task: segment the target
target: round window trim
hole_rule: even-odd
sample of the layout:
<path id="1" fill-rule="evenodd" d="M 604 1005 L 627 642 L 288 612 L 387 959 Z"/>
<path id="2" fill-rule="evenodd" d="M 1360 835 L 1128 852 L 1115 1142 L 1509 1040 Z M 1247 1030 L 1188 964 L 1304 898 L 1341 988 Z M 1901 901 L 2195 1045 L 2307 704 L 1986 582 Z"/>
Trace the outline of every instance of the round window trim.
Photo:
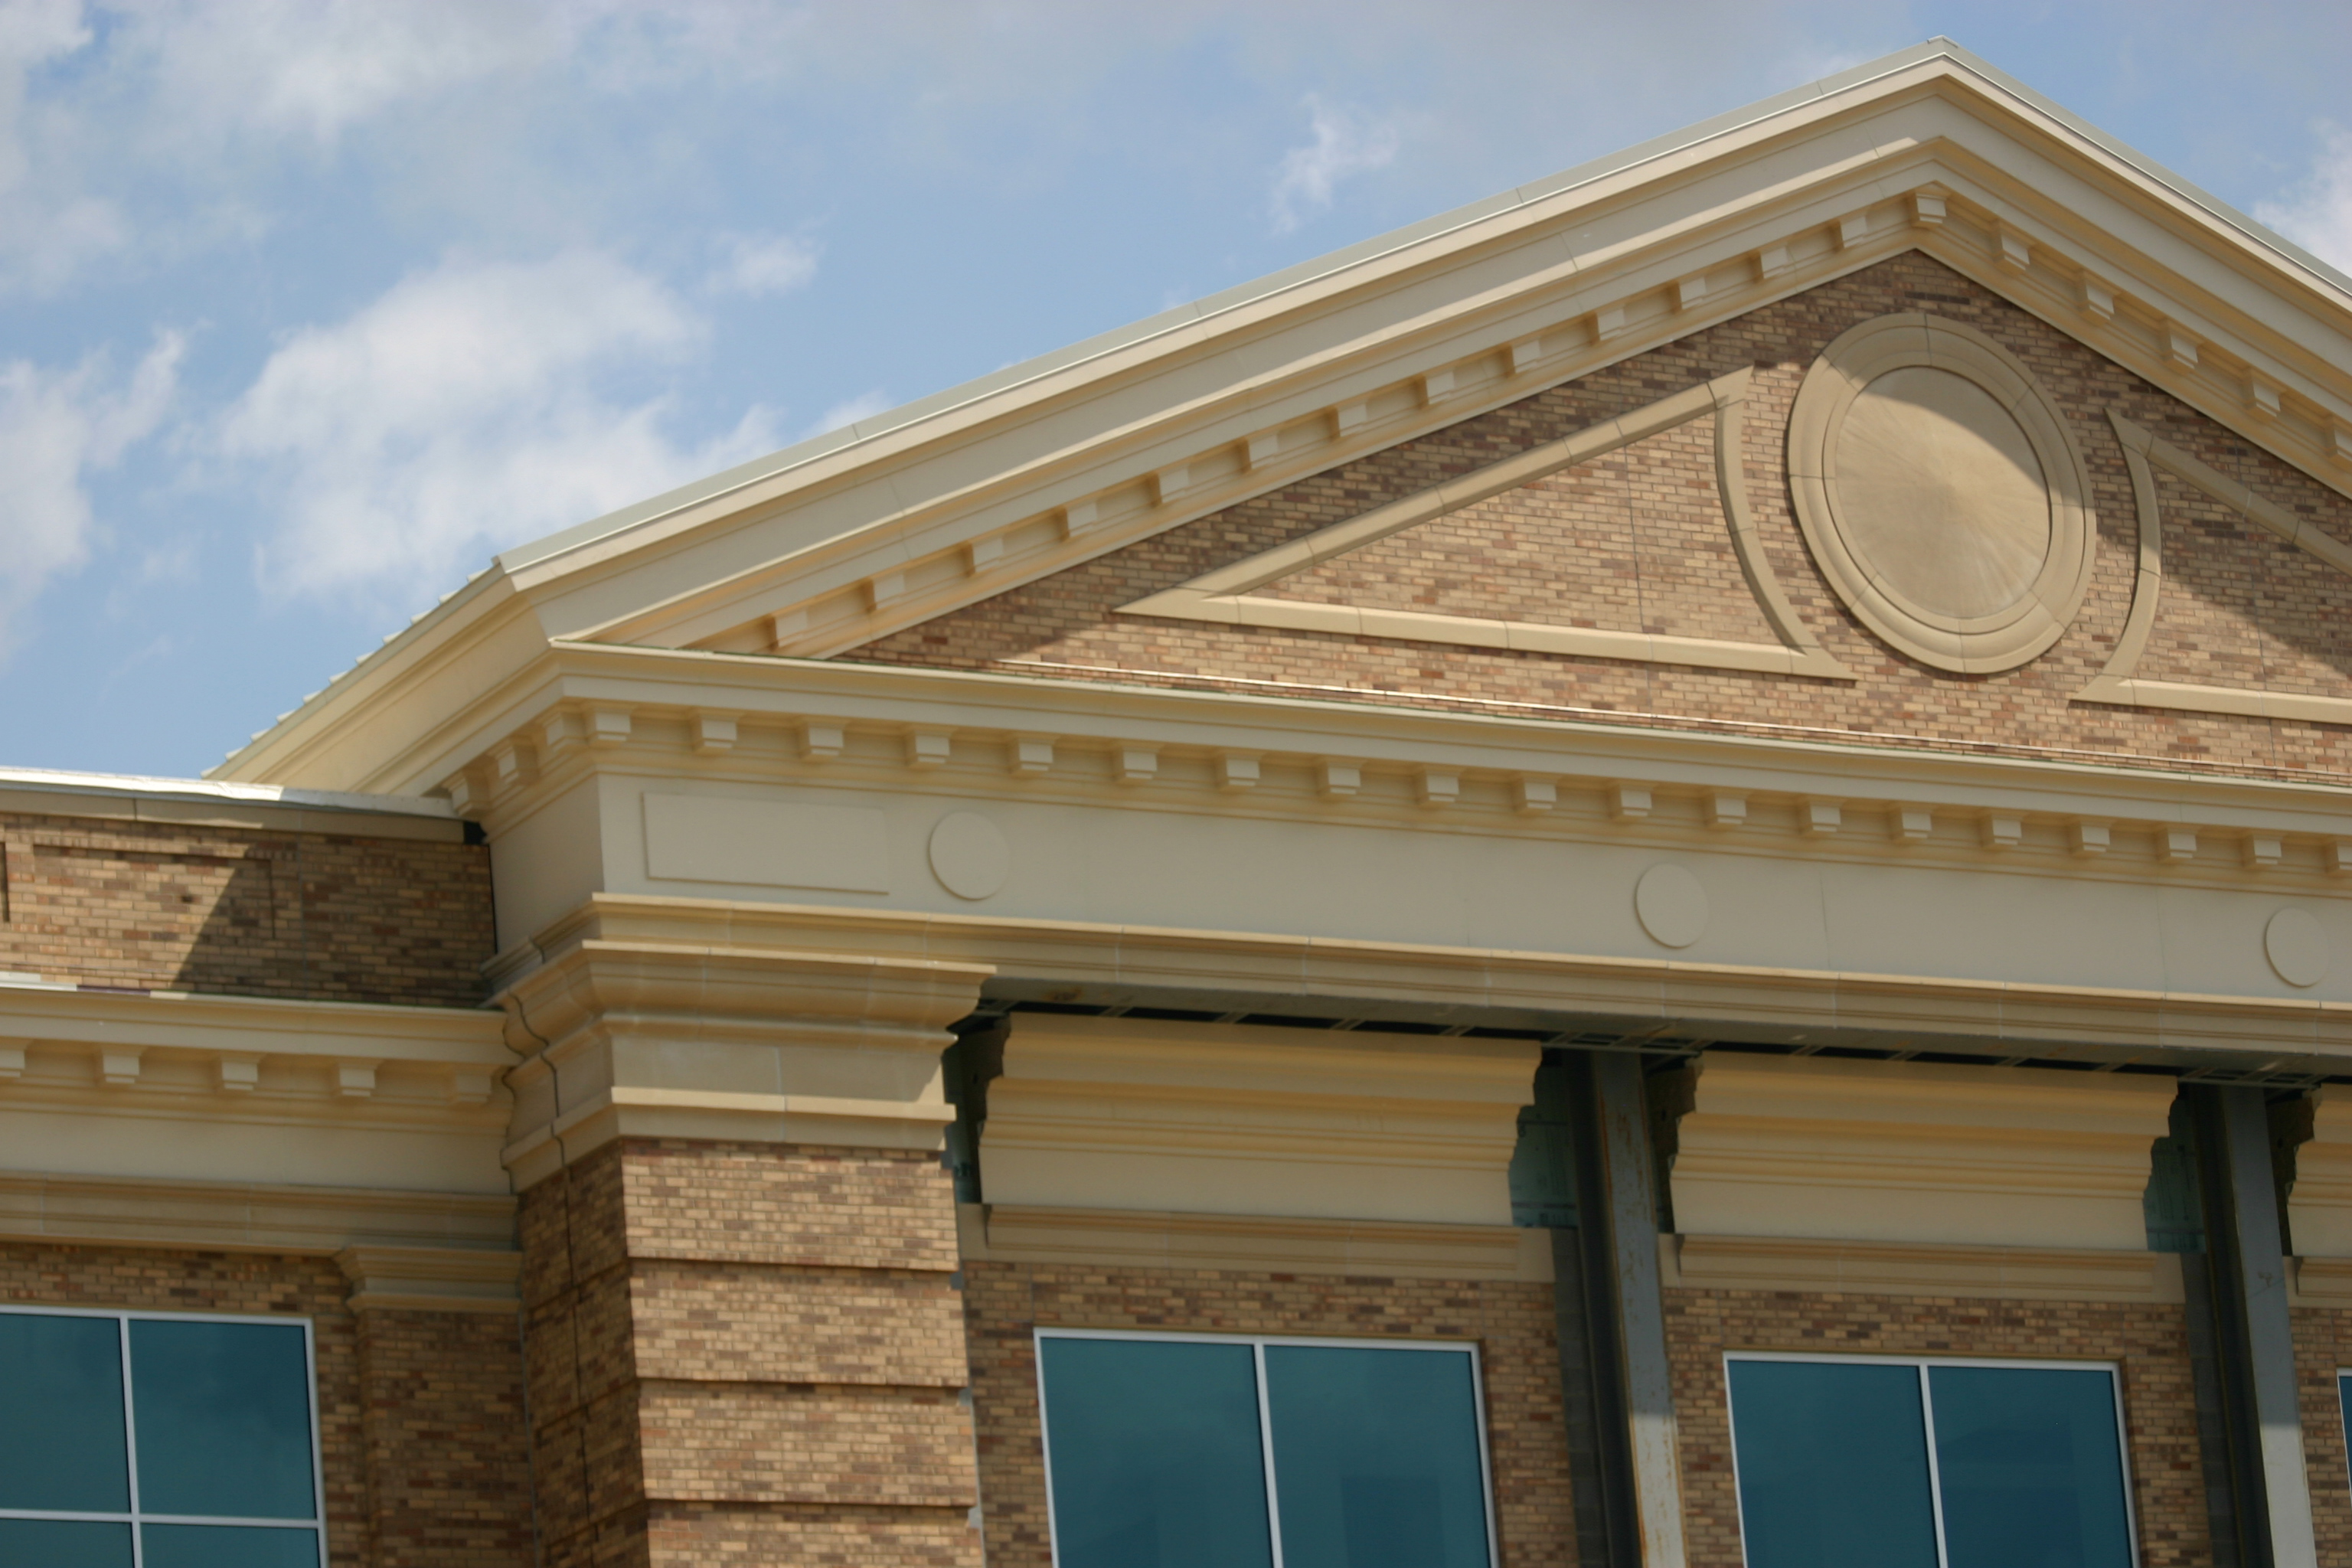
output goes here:
<path id="1" fill-rule="evenodd" d="M 1790 481 L 1798 521 L 1820 569 L 1850 611 L 1887 645 L 1921 663 L 1956 673 L 1982 674 L 2019 668 L 2048 649 L 2062 637 L 2085 598 L 2093 567 L 2095 526 L 2087 474 L 2067 424 L 2028 368 L 2007 350 L 1970 327 L 1919 312 L 1874 318 L 1844 332 L 1811 365 L 1795 398 L 1788 427 Z M 2037 573 L 2016 601 L 1985 615 L 1955 616 L 1918 604 L 1872 569 L 1856 542 L 1838 479 L 1837 454 L 1847 416 L 1870 384 L 1893 371 L 1921 366 L 1956 374 L 1986 393 L 2017 423 L 2039 462 L 2050 507 L 2050 543 Z"/>

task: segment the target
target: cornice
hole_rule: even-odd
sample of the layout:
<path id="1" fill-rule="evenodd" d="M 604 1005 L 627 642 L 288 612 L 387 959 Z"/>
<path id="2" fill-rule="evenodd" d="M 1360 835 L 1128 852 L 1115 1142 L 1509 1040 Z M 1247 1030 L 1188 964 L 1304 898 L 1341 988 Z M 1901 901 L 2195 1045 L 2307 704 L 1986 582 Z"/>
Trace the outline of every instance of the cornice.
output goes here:
<path id="1" fill-rule="evenodd" d="M 1685 1049 L 1715 1038 L 1907 1051 L 1948 1049 L 1999 1058 L 2158 1063 L 2182 1071 L 2239 1076 L 2334 1074 L 2352 1065 L 2352 1003 L 1869 973 L 1043 920 L 730 900 L 598 894 L 534 939 L 502 954 L 493 970 L 509 984 L 591 931 L 602 940 L 669 948 L 683 957 L 711 942 L 739 951 L 850 952 L 992 969 L 992 991 L 1068 1002 L 1192 1005 L 1324 1016 L 1396 1016 L 1562 1030 L 1562 1040 L 1590 1030 L 1608 1039 L 1676 1040 Z"/>
<path id="2" fill-rule="evenodd" d="M 498 838 L 591 776 L 809 785 L 1057 803 L 1113 811 L 1185 811 L 1412 829 L 1706 844 L 1711 851 L 1994 867 L 2022 874 L 2258 885 L 2263 878 L 2336 891 L 2352 865 L 2352 784 L 2246 777 L 2096 762 L 1837 743 L 1811 735 L 1726 734 L 1557 717 L 1533 718 L 921 668 L 569 644 L 554 650 L 527 699 L 480 718 L 464 752 L 437 762 L 452 796 Z"/>
<path id="3" fill-rule="evenodd" d="M 516 1203 L 509 1194 L 451 1194 L 268 1183 L 226 1183 L 0 1171 L 0 1235 L 17 1241 L 311 1254 L 387 1248 L 392 1258 L 450 1259 L 443 1272 L 462 1275 L 510 1273 Z"/>
<path id="4" fill-rule="evenodd" d="M 497 1013 L 173 993 L 88 990 L 64 984 L 0 983 L 0 1107 L 36 1105 L 120 1116 L 495 1131 L 505 1121 L 502 1073 L 514 1058 L 503 1047 Z"/>

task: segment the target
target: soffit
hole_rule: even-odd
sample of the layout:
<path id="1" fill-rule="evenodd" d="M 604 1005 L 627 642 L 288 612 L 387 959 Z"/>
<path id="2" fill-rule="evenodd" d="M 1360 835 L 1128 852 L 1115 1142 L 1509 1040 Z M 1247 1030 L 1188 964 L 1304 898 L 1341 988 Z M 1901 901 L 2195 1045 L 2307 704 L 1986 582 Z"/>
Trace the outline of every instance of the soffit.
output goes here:
<path id="1" fill-rule="evenodd" d="M 2338 489 L 2352 493 L 2352 288 L 2347 280 L 1944 44 L 1886 59 L 1629 155 L 1437 220 L 913 406 L 877 422 L 522 550 L 215 770 L 240 777 L 355 778 L 376 768 L 313 769 L 331 732 L 382 726 L 388 697 L 413 712 L 396 729 L 441 721 L 454 700 L 515 671 L 535 637 L 827 657 L 1118 548 L 1305 476 L 1566 381 L 1913 247 L 1932 255 Z"/>

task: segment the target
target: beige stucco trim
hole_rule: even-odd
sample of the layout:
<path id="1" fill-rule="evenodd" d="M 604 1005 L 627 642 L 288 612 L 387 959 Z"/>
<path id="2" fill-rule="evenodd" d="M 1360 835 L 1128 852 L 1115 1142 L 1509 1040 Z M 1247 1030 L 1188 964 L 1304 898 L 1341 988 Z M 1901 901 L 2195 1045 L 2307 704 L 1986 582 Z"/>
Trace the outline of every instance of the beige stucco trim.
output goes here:
<path id="1" fill-rule="evenodd" d="M 1798 618 L 1756 537 L 1741 453 L 1746 394 L 1752 372 L 1746 367 L 1221 568 L 1118 608 L 1119 614 L 1634 661 L 1850 679 L 1852 676 Z M 1716 415 L 1715 447 L 1720 504 L 1738 559 L 1759 611 L 1782 641 L 1756 644 L 1312 602 L 1261 595 L 1253 591 L 1379 541 L 1711 414 Z"/>
<path id="2" fill-rule="evenodd" d="M 697 942 L 614 939 L 592 918 L 548 933 L 544 963 L 510 980 L 498 998 L 507 1013 L 509 1042 L 525 1058 L 509 1074 L 516 1112 L 500 1157 L 520 1187 L 533 1184 L 609 1142 L 626 1136 L 710 1138 L 820 1145 L 938 1150 L 954 1113 L 946 1101 L 940 1054 L 950 1041 L 946 1026 L 973 1010 L 986 967 L 854 947 L 820 952 L 709 940 L 722 934 L 706 924 Z"/>
<path id="3" fill-rule="evenodd" d="M 520 1311 L 520 1282 L 522 1259 L 520 1252 L 488 1253 L 461 1249 L 359 1245 L 338 1251 L 335 1258 L 352 1286 L 348 1303 L 353 1310 L 457 1311 L 510 1314 Z"/>
<path id="4" fill-rule="evenodd" d="M 1810 367 L 1791 407 L 1787 432 L 1788 464 L 1795 513 L 1814 560 L 1842 600 L 1868 628 L 1898 652 L 1934 668 L 1969 674 L 1995 673 L 2030 662 L 2063 636 L 2090 586 L 2095 531 L 2087 472 L 2066 421 L 2024 363 L 1979 330 L 1939 318 L 1913 312 L 1878 317 L 1852 327 L 1825 348 Z M 1925 366 L 1962 377 L 1988 394 L 2016 421 L 2040 462 L 2049 503 L 2049 548 L 2036 577 L 2014 603 L 1997 612 L 1965 618 L 1938 614 L 1914 603 L 1874 569 L 1853 542 L 1837 458 L 1845 418 L 1872 381 L 1893 371 Z"/>
<path id="5" fill-rule="evenodd" d="M 49 1243 L 328 1255 L 356 1246 L 494 1253 L 513 1246 L 515 1202 L 510 1195 L 387 1190 L 286 1184 L 243 1184 L 0 1171 L 0 1237 Z"/>
<path id="6" fill-rule="evenodd" d="M 1693 1110 L 1681 1119 L 1672 1184 L 1676 1225 L 1696 1235 L 2135 1251 L 2145 1245 L 2144 1199 L 2151 1144 L 2165 1133 L 2177 1084 L 2170 1078 L 1713 1052 L 1703 1060 Z"/>
<path id="7" fill-rule="evenodd" d="M 1813 1238 L 1685 1235 L 1672 1239 L 1675 1270 L 1668 1284 L 1696 1289 L 2060 1301 L 2102 1301 L 2177 1304 L 2184 1300 L 2179 1257 L 2136 1250 L 1912 1244 Z"/>
<path id="8" fill-rule="evenodd" d="M 1160 1269 L 1546 1282 L 1552 1279 L 1549 1233 L 1506 1226 L 1423 1225 L 1282 1215 L 1237 1215 L 1159 1211 L 1046 1207 L 992 1204 L 959 1205 L 959 1235 L 966 1261 L 1084 1266 L 1090 1268 Z"/>
<path id="9" fill-rule="evenodd" d="M 1022 1209 L 1179 1210 L 1194 1214 L 1317 1215 L 1334 1220 L 1508 1227 L 1511 1217 L 1507 1170 L 1540 1052 L 1534 1042 L 1022 1014 L 1010 1018 L 1000 1076 L 991 1082 L 980 1153 L 991 1201 Z"/>
<path id="10" fill-rule="evenodd" d="M 2138 563 L 2132 604 L 2125 626 L 2103 671 L 2074 695 L 2074 700 L 2330 724 L 2352 724 L 2352 698 L 2218 687 L 2138 679 L 2135 672 L 2154 628 L 2163 584 L 2161 510 L 2152 468 L 2161 468 L 2339 573 L 2352 574 L 2352 547 L 2112 410 L 2107 416 L 2124 449 L 2134 489 L 2139 531 Z"/>
<path id="11" fill-rule="evenodd" d="M 1287 1011 L 1318 1010 L 1338 999 L 1499 1010 L 1613 1021 L 1631 1033 L 1746 1037 L 1799 1030 L 1893 1048 L 1930 1048 L 1937 1040 L 1990 1051 L 2114 1061 L 2162 1059 L 2176 1065 L 2337 1072 L 2352 1057 L 2352 1005 L 2294 996 L 2231 996 L 1708 963 L 1075 921 L 748 901 L 598 894 L 507 958 L 508 973 L 530 972 L 545 950 L 560 952 L 586 936 L 688 955 L 716 935 L 744 953 L 808 952 L 927 963 L 956 973 L 974 998 L 986 978 L 1086 986 L 1146 986 L 1299 1004 Z M 961 1015 L 943 998 L 939 1027 Z"/>
<path id="12" fill-rule="evenodd" d="M 1015 739 L 1047 740 L 1066 757 L 1139 743 L 1168 755 L 1234 750 L 1256 755 L 1360 759 L 1369 770 L 1435 766 L 1560 779 L 1831 795 L 1855 805 L 1893 800 L 1973 816 L 1988 811 L 2056 812 L 2247 830 L 2261 826 L 2294 833 L 2340 834 L 2349 792 L 2341 782 L 2262 779 L 2144 766 L 2083 752 L 2031 757 L 1940 751 L 1808 732 L 1738 733 L 1622 724 L 1597 713 L 1469 711 L 1229 690 L 1185 690 L 1012 674 L 775 659 L 705 652 L 563 645 L 545 650 L 533 679 L 495 703 L 451 720 L 448 748 L 429 760 L 437 779 L 472 791 L 469 808 L 497 837 L 595 768 L 648 771 L 668 777 L 790 777 L 894 789 L 914 784 L 906 736 L 920 730 L 947 737 L 950 765 L 929 775 L 969 791 L 1033 798 L 1088 778 L 1082 770 L 1055 766 L 1042 776 L 1016 773 L 1000 760 Z M 729 715 L 740 735 L 725 752 L 696 752 L 687 720 L 702 711 Z M 1139 797 L 1103 770 L 1089 795 L 1133 810 Z M 621 735 L 593 745 L 577 735 L 587 714 L 610 714 Z M 1259 790 L 1248 798 L 1324 814 L 1332 803 Z M 810 756 L 805 741 L 812 725 L 842 738 L 828 757 Z M 1818 840 L 1822 849 L 1849 848 L 1859 841 L 1850 836 Z M 784 745 L 784 755 L 763 754 L 754 738 Z M 963 758 L 997 764 L 968 772 Z"/>

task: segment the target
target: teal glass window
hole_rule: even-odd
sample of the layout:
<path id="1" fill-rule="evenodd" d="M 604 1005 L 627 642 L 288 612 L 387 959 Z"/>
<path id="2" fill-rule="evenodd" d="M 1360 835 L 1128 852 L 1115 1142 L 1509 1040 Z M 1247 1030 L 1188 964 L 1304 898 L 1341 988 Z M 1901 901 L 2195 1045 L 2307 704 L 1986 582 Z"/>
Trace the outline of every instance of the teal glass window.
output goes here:
<path id="1" fill-rule="evenodd" d="M 2130 1568 L 2136 1558 L 2116 1370 L 2104 1365 L 1758 1354 L 1727 1358 L 1736 1468 L 1747 1568 Z"/>
<path id="2" fill-rule="evenodd" d="M 1494 1568 L 1493 1536 L 1476 1353 L 1465 1345 L 1040 1331 L 1038 1349 L 1055 1568 Z"/>
<path id="3" fill-rule="evenodd" d="M 37 1563 L 58 1568 L 319 1568 L 324 1560 L 310 1324 L 302 1321 L 36 1309 L 0 1309 L 0 1563 Z"/>

